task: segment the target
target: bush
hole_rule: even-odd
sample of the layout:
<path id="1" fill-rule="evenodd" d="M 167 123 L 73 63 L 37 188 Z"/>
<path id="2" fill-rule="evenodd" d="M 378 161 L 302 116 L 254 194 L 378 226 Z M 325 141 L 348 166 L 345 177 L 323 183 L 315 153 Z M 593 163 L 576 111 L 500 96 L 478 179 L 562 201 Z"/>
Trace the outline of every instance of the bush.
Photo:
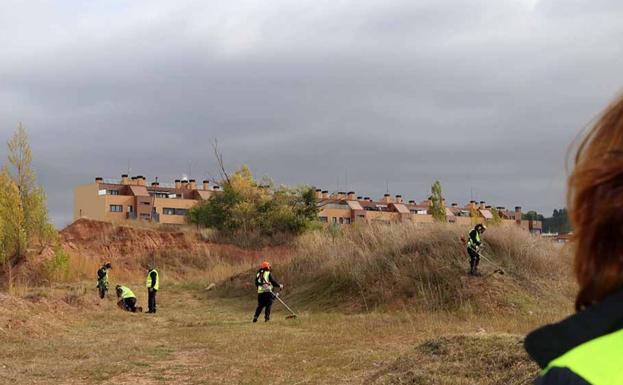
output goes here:
<path id="1" fill-rule="evenodd" d="M 223 183 L 223 192 L 215 194 L 208 201 L 189 210 L 188 215 L 188 221 L 194 224 L 218 230 L 224 238 L 245 246 L 255 245 L 260 246 L 268 240 L 269 243 L 280 242 L 293 236 L 301 234 L 308 229 L 314 228 L 317 218 L 317 211 L 314 190 L 308 187 L 291 188 L 286 186 L 275 188 L 268 184 L 260 184 L 256 182 L 248 168 L 244 166 L 231 177 L 228 182 Z"/>
<path id="2" fill-rule="evenodd" d="M 69 272 L 69 267 L 70 257 L 61 247 L 57 247 L 53 257 L 43 262 L 41 266 L 41 271 L 44 278 L 50 282 L 55 281 L 61 281 L 66 279 Z"/>

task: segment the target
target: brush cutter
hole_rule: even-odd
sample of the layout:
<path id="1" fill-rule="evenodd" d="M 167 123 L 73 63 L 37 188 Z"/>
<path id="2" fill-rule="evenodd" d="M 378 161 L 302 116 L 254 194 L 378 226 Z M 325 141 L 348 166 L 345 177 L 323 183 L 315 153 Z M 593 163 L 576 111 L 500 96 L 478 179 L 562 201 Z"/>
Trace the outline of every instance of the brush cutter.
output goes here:
<path id="1" fill-rule="evenodd" d="M 293 319 L 297 317 L 296 313 L 280 298 L 279 293 L 273 293 L 273 297 L 277 299 L 291 314 L 287 316 L 286 315 L 286 319 Z"/>
<path id="2" fill-rule="evenodd" d="M 502 267 L 493 262 L 493 261 L 485 256 L 480 252 L 479 253 L 480 258 L 484 259 L 485 261 L 491 265 L 496 268 L 493 273 L 494 274 L 498 273 L 497 274 L 503 275 L 506 273 L 505 272 L 502 268 Z"/>

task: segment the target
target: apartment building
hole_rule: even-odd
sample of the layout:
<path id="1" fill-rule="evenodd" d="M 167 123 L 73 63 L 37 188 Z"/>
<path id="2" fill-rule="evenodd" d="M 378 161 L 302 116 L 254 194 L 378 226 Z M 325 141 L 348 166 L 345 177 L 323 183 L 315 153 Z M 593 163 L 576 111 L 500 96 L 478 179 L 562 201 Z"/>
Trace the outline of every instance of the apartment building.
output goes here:
<path id="1" fill-rule="evenodd" d="M 318 202 L 320 221 L 324 223 L 340 224 L 365 223 L 382 223 L 387 224 L 400 222 L 433 223 L 433 217 L 428 213 L 432 202 L 426 200 L 419 203 L 413 200 L 405 201 L 400 194 L 393 197 L 389 194 L 385 194 L 381 199 L 376 201 L 368 197 L 357 196 L 354 192 L 339 192 L 331 195 L 327 190 L 316 189 L 316 198 Z M 518 226 L 531 232 L 540 234 L 542 230 L 542 225 L 539 221 L 523 220 L 521 207 L 517 206 L 513 212 L 502 207 L 493 208 L 484 202 L 471 201 L 468 205 L 464 206 L 454 203 L 446 207 L 446 220 L 450 223 L 469 226 L 494 221 L 498 217 L 502 225 L 509 225 Z"/>
<path id="2" fill-rule="evenodd" d="M 106 221 L 118 221 L 132 219 L 142 219 L 164 224 L 185 224 L 185 216 L 188 210 L 199 202 L 207 200 L 216 192 L 220 190 L 219 186 L 211 185 L 206 179 L 199 187 L 194 179 L 186 180 L 175 180 L 174 184 L 162 184 L 156 181 L 147 185 L 145 176 L 137 176 L 130 178 L 125 174 L 118 180 L 105 180 L 100 177 L 95 178 L 95 182 L 90 184 L 78 186 L 74 189 L 74 220 L 81 218 L 87 218 Z"/>
<path id="3" fill-rule="evenodd" d="M 130 178 L 125 174 L 118 180 L 95 178 L 95 183 L 79 186 L 74 189 L 74 219 L 85 218 L 107 221 L 119 221 L 137 219 L 151 221 L 164 224 L 184 224 L 186 214 L 190 208 L 200 202 L 208 200 L 212 195 L 221 191 L 219 186 L 210 184 L 206 179 L 199 187 L 194 179 L 186 180 L 175 180 L 174 184 L 161 184 L 157 180 L 148 185 L 144 176 L 137 176 Z M 353 192 L 340 192 L 332 194 L 317 188 L 315 192 L 321 223 L 347 225 L 358 222 L 384 224 L 403 222 L 424 223 L 433 223 L 433 217 L 428 213 L 432 203 L 427 200 L 417 203 L 413 200 L 404 201 L 401 195 L 392 196 L 387 193 L 379 200 L 358 196 Z M 454 203 L 446 207 L 446 220 L 450 223 L 468 226 L 492 221 L 499 218 L 502 225 L 515 225 L 533 233 L 542 233 L 541 221 L 523 220 L 520 206 L 511 211 L 501 207 L 494 208 L 483 202 L 472 201 L 464 206 Z"/>

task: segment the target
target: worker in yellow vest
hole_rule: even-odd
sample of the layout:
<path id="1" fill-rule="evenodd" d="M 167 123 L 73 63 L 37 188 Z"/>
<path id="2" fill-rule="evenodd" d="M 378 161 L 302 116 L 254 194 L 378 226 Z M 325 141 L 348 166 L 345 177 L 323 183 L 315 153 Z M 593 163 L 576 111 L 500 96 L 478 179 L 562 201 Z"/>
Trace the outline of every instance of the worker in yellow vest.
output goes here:
<path id="1" fill-rule="evenodd" d="M 116 285 L 116 293 L 119 300 L 117 304 L 119 307 L 127 311 L 134 312 L 142 312 L 142 308 L 136 306 L 137 299 L 133 292 L 128 287 L 120 285 Z"/>
<path id="2" fill-rule="evenodd" d="M 265 313 L 265 322 L 269 322 L 270 318 L 271 309 L 274 298 L 273 287 L 278 287 L 283 288 L 283 285 L 278 283 L 273 277 L 271 270 L 271 264 L 267 261 L 261 262 L 260 268 L 256 274 L 255 280 L 255 284 L 257 288 L 258 296 L 258 304 L 253 318 L 253 322 L 256 323 L 263 309 Z"/>
<path id="3" fill-rule="evenodd" d="M 153 265 L 148 265 L 147 268 L 146 286 L 148 291 L 148 313 L 156 313 L 156 294 L 159 289 L 159 276 L 158 272 Z"/>

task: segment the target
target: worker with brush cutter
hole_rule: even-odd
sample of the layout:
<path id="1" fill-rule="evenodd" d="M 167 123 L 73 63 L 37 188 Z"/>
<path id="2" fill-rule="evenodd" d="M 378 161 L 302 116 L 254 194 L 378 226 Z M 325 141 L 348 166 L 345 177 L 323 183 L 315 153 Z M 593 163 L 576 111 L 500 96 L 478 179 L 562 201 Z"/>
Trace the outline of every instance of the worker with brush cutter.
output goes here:
<path id="1" fill-rule="evenodd" d="M 283 288 L 283 285 L 278 283 L 274 278 L 271 271 L 271 264 L 267 261 L 261 262 L 260 268 L 256 274 L 255 281 L 255 286 L 257 287 L 258 297 L 258 304 L 253 318 L 253 322 L 256 323 L 263 309 L 265 313 L 265 322 L 269 322 L 270 318 L 271 308 L 274 300 L 273 287 Z"/>
<path id="2" fill-rule="evenodd" d="M 109 284 L 108 277 L 108 272 L 112 267 L 110 262 L 108 262 L 103 265 L 97 271 L 97 286 L 99 293 L 100 298 L 103 299 L 106 295 L 108 291 Z"/>
<path id="3" fill-rule="evenodd" d="M 468 236 L 467 245 L 467 251 L 469 255 L 470 259 L 470 269 L 469 274 L 475 276 L 479 276 L 478 267 L 480 260 L 480 250 L 482 243 L 482 236 L 486 230 L 486 226 L 482 224 L 477 224 L 470 232 Z"/>

